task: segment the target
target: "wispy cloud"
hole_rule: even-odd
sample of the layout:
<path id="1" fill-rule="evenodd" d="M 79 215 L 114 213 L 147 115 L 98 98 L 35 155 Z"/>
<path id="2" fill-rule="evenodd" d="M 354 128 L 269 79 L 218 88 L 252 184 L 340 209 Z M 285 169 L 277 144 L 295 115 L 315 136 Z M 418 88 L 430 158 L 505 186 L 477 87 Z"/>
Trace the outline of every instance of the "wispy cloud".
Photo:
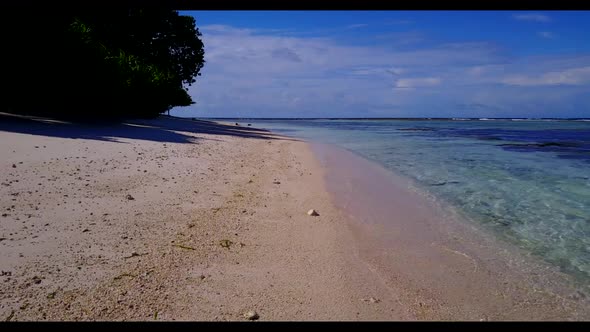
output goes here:
<path id="1" fill-rule="evenodd" d="M 298 62 L 302 62 L 302 60 L 295 50 L 285 47 L 281 48 L 277 48 L 273 50 L 272 49 L 272 54 L 275 59 L 285 59 L 291 61 Z"/>
<path id="2" fill-rule="evenodd" d="M 293 29 L 264 29 L 256 28 L 258 29 L 248 28 L 238 28 L 227 25 L 219 24 L 211 24 L 199 27 L 199 31 L 211 34 L 221 34 L 225 33 L 238 34 L 261 34 L 272 35 L 279 34 L 277 35 L 293 33 L 296 31 Z"/>
<path id="3" fill-rule="evenodd" d="M 529 13 L 527 14 L 515 14 L 514 13 L 513 18 L 517 20 L 527 21 L 540 22 L 550 22 L 553 20 L 548 15 L 535 13 Z"/>
<path id="4" fill-rule="evenodd" d="M 509 85 L 526 86 L 537 86 L 568 85 L 581 85 L 590 83 L 590 66 L 585 66 L 585 67 L 565 69 L 565 70 L 548 72 L 541 75 L 532 76 L 522 75 L 515 75 L 505 78 L 502 82 Z"/>
<path id="5" fill-rule="evenodd" d="M 425 34 L 419 31 L 404 31 L 400 32 L 383 33 L 376 36 L 375 38 L 382 41 L 386 40 L 396 45 L 407 45 L 414 44 L 422 42 L 426 40 Z"/>
<path id="6" fill-rule="evenodd" d="M 219 33 L 230 32 L 235 34 L 236 33 L 250 33 L 254 31 L 254 29 L 245 29 L 235 28 L 227 25 L 217 24 L 212 24 L 210 25 L 205 25 L 200 27 L 199 30 L 203 32 L 210 32 Z"/>
<path id="7" fill-rule="evenodd" d="M 369 75 L 386 76 L 388 77 L 392 75 L 397 76 L 402 74 L 406 72 L 403 68 L 389 67 L 373 67 L 371 68 L 367 67 L 362 67 L 355 69 L 351 70 L 351 74 L 365 76 Z"/>
<path id="8" fill-rule="evenodd" d="M 540 31 L 542 32 L 538 32 L 538 34 L 539 36 L 544 38 L 551 39 L 555 38 L 555 34 L 551 32 L 547 31 Z"/>
<path id="9" fill-rule="evenodd" d="M 429 77 L 425 78 L 401 78 L 396 80 L 394 88 L 399 88 L 406 89 L 411 88 L 430 87 L 439 85 L 441 83 L 441 79 L 437 77 Z"/>
<path id="10" fill-rule="evenodd" d="M 369 24 L 353 24 L 348 26 L 347 25 L 347 29 L 354 29 L 363 28 L 369 26 Z"/>

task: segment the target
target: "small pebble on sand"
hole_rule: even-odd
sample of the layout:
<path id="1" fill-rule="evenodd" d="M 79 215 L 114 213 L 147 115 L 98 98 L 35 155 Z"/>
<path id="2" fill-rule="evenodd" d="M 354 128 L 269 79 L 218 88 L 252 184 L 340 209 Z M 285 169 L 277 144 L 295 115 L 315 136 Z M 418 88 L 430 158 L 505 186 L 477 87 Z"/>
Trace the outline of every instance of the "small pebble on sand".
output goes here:
<path id="1" fill-rule="evenodd" d="M 259 316 L 256 311 L 248 311 L 248 312 L 244 314 L 244 317 L 249 320 L 256 320 L 260 317 Z"/>

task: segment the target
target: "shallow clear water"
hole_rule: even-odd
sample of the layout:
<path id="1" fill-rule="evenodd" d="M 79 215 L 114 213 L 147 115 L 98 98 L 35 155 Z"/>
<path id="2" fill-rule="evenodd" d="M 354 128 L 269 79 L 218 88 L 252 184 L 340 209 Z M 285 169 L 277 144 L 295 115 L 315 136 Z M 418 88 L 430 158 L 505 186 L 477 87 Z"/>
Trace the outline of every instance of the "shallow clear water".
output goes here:
<path id="1" fill-rule="evenodd" d="M 254 127 L 265 128 L 288 135 L 339 146 L 379 163 L 389 169 L 412 179 L 419 187 L 438 199 L 453 206 L 471 221 L 482 224 L 499 236 L 559 267 L 565 272 L 574 275 L 586 283 L 590 281 L 590 122 L 576 121 L 458 121 L 427 120 L 421 121 L 399 120 L 248 120 Z"/>

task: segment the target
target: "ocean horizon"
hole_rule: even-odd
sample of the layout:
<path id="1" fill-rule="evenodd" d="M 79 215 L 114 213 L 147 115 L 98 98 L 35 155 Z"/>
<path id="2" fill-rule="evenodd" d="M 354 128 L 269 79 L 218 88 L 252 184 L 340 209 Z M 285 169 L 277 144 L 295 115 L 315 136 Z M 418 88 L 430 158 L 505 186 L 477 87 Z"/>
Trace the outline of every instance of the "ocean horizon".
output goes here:
<path id="1" fill-rule="evenodd" d="M 195 119 L 212 120 L 265 120 L 283 120 L 287 121 L 294 120 L 366 120 L 370 121 L 373 120 L 378 121 L 382 120 L 419 121 L 428 121 L 432 120 L 443 121 L 524 121 L 590 121 L 590 118 L 578 117 L 555 117 L 509 117 L 511 118 L 503 117 L 193 117 L 174 115 L 175 117 Z"/>

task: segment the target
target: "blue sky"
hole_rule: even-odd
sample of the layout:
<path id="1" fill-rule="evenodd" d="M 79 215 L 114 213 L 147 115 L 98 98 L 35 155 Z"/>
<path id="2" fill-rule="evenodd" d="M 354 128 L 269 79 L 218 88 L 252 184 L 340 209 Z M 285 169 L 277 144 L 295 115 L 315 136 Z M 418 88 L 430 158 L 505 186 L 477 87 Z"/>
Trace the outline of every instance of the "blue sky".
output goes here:
<path id="1" fill-rule="evenodd" d="M 205 46 L 205 64 L 197 81 L 188 91 L 197 104 L 171 111 L 174 115 L 194 117 L 590 117 L 590 11 L 180 11 L 181 15 L 194 16 Z"/>

